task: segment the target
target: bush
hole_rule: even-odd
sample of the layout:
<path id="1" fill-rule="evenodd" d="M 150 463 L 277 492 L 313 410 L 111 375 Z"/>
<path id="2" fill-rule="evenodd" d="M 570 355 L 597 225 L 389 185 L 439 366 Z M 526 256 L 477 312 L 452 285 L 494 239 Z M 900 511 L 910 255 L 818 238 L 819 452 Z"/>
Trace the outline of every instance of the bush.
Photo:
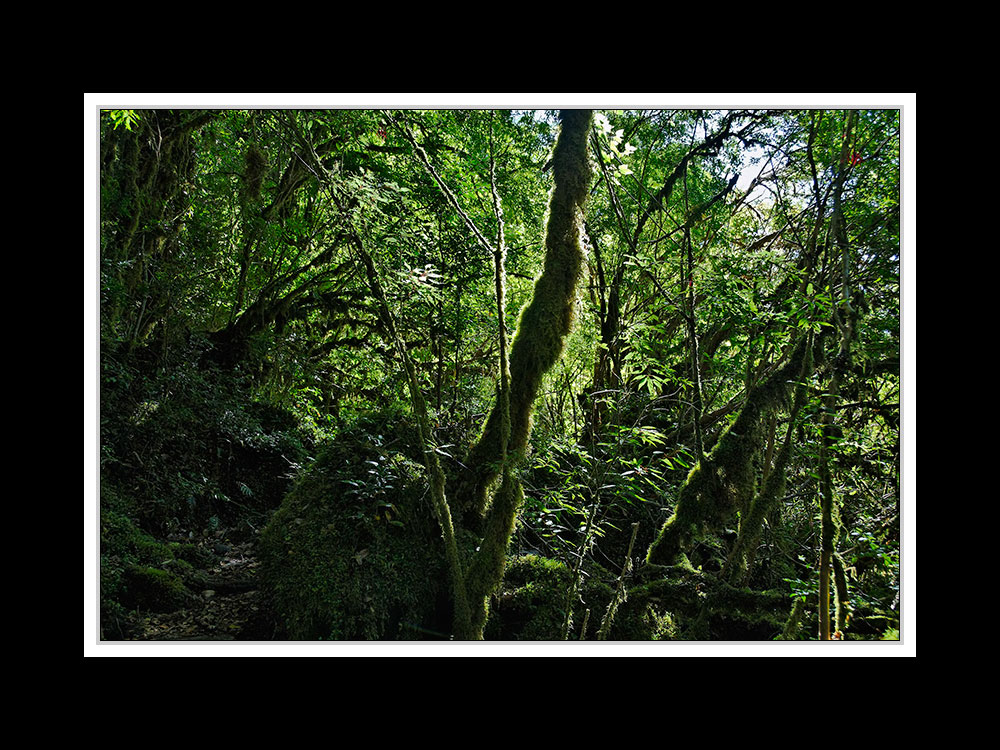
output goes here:
<path id="1" fill-rule="evenodd" d="M 400 454 L 384 450 L 367 435 L 344 436 L 323 450 L 312 468 L 302 476 L 262 532 L 259 546 L 262 585 L 277 616 L 293 640 L 364 640 L 445 637 L 451 627 L 447 572 L 439 529 L 424 495 L 428 484 L 422 467 Z"/>
<path id="2" fill-rule="evenodd" d="M 253 400 L 251 388 L 235 373 L 201 369 L 195 362 L 182 362 L 150 376 L 132 373 L 128 389 L 107 384 L 102 395 L 102 481 L 114 485 L 133 500 L 131 509 L 143 527 L 161 533 L 181 527 L 203 529 L 208 523 L 250 521 L 256 516 L 261 526 L 267 512 L 275 509 L 289 489 L 294 471 L 304 460 L 311 443 L 290 413 Z M 115 383 L 127 381 L 121 376 Z"/>

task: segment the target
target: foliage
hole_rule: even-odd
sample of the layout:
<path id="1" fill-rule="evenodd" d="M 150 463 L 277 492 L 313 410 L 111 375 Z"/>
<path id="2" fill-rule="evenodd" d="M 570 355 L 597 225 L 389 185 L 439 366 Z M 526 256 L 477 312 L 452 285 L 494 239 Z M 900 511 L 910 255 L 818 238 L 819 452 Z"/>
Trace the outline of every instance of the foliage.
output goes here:
<path id="1" fill-rule="evenodd" d="M 134 110 L 127 110 L 107 110 L 115 129 L 124 126 L 126 130 L 131 131 L 133 126 L 141 120 L 141 116 Z"/>
<path id="2" fill-rule="evenodd" d="M 425 478 L 422 468 L 397 452 L 386 451 L 380 438 L 360 431 L 342 435 L 337 442 L 322 449 L 316 463 L 300 479 L 262 533 L 260 548 L 266 591 L 290 639 L 357 640 L 441 638 L 447 631 L 447 622 L 439 622 L 438 600 L 445 595 L 441 582 L 446 579 L 442 551 L 433 543 L 432 519 L 423 498 Z"/>
<path id="3" fill-rule="evenodd" d="M 138 527 L 128 513 L 128 502 L 105 485 L 102 489 L 100 520 L 101 604 L 102 637 L 115 639 L 129 636 L 133 627 L 130 611 L 138 609 L 157 612 L 170 611 L 191 603 L 192 594 L 185 587 L 177 573 L 205 560 L 202 551 L 192 543 L 162 542 Z"/>
<path id="4" fill-rule="evenodd" d="M 266 513 L 276 507 L 287 490 L 295 469 L 303 462 L 312 439 L 288 412 L 255 400 L 252 391 L 240 375 L 201 369 L 189 359 L 152 375 L 131 368 L 109 355 L 102 360 L 108 373 L 102 393 L 102 406 L 107 416 L 102 426 L 103 479 L 132 500 L 132 509 L 144 527 L 166 533 L 207 523 L 240 519 L 245 533 L 262 524 Z"/>

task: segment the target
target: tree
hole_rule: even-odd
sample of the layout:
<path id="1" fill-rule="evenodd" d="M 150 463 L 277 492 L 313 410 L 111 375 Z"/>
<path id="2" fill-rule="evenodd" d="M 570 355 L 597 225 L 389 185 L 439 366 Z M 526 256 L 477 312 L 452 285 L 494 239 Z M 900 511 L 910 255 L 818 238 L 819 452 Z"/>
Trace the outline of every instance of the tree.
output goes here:
<path id="1" fill-rule="evenodd" d="M 554 179 L 545 238 L 546 253 L 544 270 L 537 280 L 531 302 L 524 308 L 511 350 L 509 373 L 504 328 L 504 244 L 500 203 L 493 180 L 493 198 L 499 226 L 495 247 L 470 223 L 480 242 L 495 254 L 497 308 L 500 319 L 500 382 L 498 397 L 480 438 L 467 459 L 475 475 L 473 512 L 486 516 L 482 538 L 472 559 L 464 566 L 456 540 L 451 509 L 445 494 L 445 477 L 436 454 L 424 398 L 412 363 L 392 321 L 392 315 L 369 255 L 361 251 L 373 290 L 381 305 L 383 318 L 407 371 L 410 393 L 417 418 L 436 511 L 446 546 L 455 597 L 455 636 L 462 639 L 481 638 L 488 614 L 488 600 L 502 579 L 507 550 L 523 494 L 515 469 L 522 460 L 529 434 L 531 413 L 542 377 L 557 361 L 572 323 L 576 286 L 582 266 L 581 215 L 589 184 L 587 146 L 592 113 L 586 110 L 565 110 L 561 115 L 562 128 L 552 156 Z M 425 154 L 410 136 L 411 143 L 455 206 L 462 211 L 448 188 L 432 169 Z M 499 475 L 500 487 L 488 498 L 490 483 Z"/>

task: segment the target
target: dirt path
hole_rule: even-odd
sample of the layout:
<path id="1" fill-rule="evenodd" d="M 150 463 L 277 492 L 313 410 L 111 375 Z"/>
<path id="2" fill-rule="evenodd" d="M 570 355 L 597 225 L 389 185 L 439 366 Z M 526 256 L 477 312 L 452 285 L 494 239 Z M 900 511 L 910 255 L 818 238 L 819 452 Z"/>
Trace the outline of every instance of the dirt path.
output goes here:
<path id="1" fill-rule="evenodd" d="M 135 639 L 146 641 L 198 641 L 239 640 L 265 641 L 274 639 L 274 628 L 268 616 L 256 583 L 257 561 L 253 553 L 253 540 L 231 545 L 224 538 L 213 544 L 215 564 L 208 568 L 197 571 L 197 576 L 186 583 L 194 594 L 191 607 L 169 613 L 159 614 L 151 613 L 139 619 L 140 634 Z"/>

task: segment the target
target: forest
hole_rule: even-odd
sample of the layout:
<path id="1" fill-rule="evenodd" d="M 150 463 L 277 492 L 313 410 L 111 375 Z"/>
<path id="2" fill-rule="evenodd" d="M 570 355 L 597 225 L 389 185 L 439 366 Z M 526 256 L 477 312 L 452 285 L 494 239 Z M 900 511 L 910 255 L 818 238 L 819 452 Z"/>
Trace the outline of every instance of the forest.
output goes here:
<path id="1" fill-rule="evenodd" d="M 915 622 L 902 585 L 912 538 L 904 536 L 902 386 L 901 287 L 902 106 L 611 109 L 379 108 L 94 108 L 94 259 L 85 262 L 85 298 L 92 293 L 97 319 L 84 333 L 93 350 L 95 418 L 89 436 L 85 410 L 85 558 L 85 626 L 99 645 L 226 642 L 247 644 L 417 642 L 446 649 L 472 643 L 625 644 L 815 644 L 855 655 L 866 646 L 900 647 Z"/>

